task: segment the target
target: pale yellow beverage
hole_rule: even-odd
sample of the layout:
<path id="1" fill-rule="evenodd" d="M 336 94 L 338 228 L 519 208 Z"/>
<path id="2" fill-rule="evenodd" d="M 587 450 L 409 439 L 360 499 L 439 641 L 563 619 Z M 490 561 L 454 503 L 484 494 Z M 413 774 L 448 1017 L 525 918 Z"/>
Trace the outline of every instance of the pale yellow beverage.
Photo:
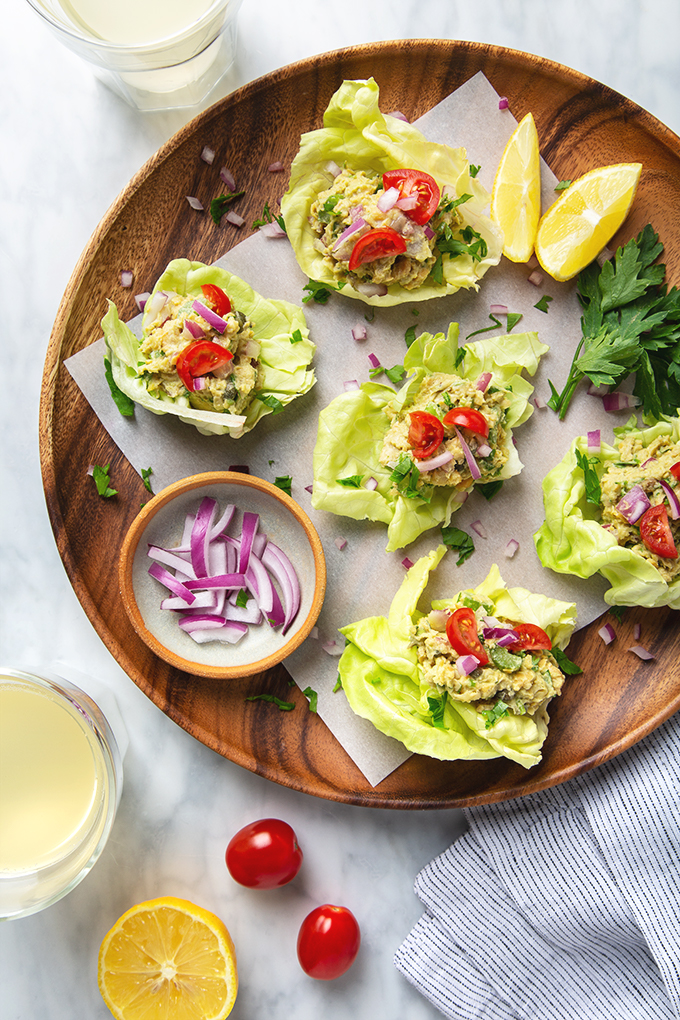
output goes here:
<path id="1" fill-rule="evenodd" d="M 0 675 L 0 917 L 14 917 L 32 913 L 60 898 L 82 879 L 97 858 L 111 826 L 116 804 L 116 769 L 111 750 L 111 734 L 105 733 L 106 723 L 92 701 L 75 688 L 24 674 Z"/>
<path id="2" fill-rule="evenodd" d="M 201 19 L 214 4 L 214 0 L 114 0 L 58 0 L 68 18 L 83 31 L 111 43 L 130 45 L 141 45 L 173 37 Z"/>

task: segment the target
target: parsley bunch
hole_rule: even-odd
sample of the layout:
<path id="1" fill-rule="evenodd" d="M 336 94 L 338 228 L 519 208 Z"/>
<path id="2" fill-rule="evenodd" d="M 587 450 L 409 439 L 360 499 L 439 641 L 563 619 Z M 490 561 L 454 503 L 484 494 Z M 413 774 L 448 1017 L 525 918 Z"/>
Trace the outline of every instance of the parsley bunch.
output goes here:
<path id="1" fill-rule="evenodd" d="M 663 250 L 657 234 L 649 223 L 637 237 L 618 249 L 614 258 L 600 267 L 595 261 L 579 274 L 577 285 L 579 299 L 584 310 L 581 320 L 583 336 L 577 347 L 566 383 L 560 394 L 550 381 L 552 394 L 548 404 L 563 419 L 577 385 L 585 376 L 598 386 L 606 385 L 615 387 L 631 374 L 635 374 L 634 394 L 640 398 L 642 413 L 657 419 L 664 415 L 674 415 L 680 407 L 680 290 L 663 287 L 666 265 L 654 263 Z"/>

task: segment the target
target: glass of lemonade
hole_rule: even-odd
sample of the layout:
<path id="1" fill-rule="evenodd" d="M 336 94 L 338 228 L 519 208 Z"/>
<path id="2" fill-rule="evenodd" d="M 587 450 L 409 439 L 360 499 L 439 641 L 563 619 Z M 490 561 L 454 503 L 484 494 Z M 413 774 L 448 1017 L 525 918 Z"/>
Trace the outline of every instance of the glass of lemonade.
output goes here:
<path id="1" fill-rule="evenodd" d="M 62 678 L 38 676 L 0 667 L 0 918 L 17 918 L 32 914 L 57 901 L 77 885 L 94 865 L 104 846 L 113 823 L 122 788 L 122 762 L 113 731 L 97 704 L 83 691 Z"/>
<path id="2" fill-rule="evenodd" d="M 233 63 L 235 51 L 236 19 L 242 0 L 27 0 L 65 45 L 92 64 L 96 75 L 132 106 L 145 111 L 165 110 L 195 106 L 205 98 Z"/>

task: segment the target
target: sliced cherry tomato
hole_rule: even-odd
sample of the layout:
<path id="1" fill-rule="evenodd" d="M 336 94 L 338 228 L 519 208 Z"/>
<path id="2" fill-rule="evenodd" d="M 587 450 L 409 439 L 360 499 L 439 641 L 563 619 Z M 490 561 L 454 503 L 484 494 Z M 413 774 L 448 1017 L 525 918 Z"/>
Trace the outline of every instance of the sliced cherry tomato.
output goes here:
<path id="1" fill-rule="evenodd" d="M 193 391 L 195 379 L 227 364 L 234 357 L 230 351 L 218 344 L 205 340 L 198 340 L 185 348 L 178 357 L 175 367 L 184 385 L 189 391 Z"/>
<path id="2" fill-rule="evenodd" d="M 359 238 L 354 245 L 348 265 L 350 272 L 356 269 L 362 264 L 386 257 L 401 254 L 406 251 L 406 242 L 404 238 L 390 227 L 384 227 L 371 230 Z"/>
<path id="3" fill-rule="evenodd" d="M 528 623 L 518 623 L 513 625 L 513 630 L 519 635 L 519 639 L 513 643 L 506 646 L 509 650 L 514 652 L 536 650 L 550 650 L 552 647 L 552 643 L 546 632 L 538 626 Z"/>
<path id="4" fill-rule="evenodd" d="M 449 426 L 455 425 L 464 427 L 477 434 L 488 437 L 489 433 L 489 426 L 487 421 L 481 413 L 476 409 L 465 407 L 458 407 L 452 409 L 445 414 L 443 420 L 444 425 Z"/>
<path id="5" fill-rule="evenodd" d="M 395 187 L 399 188 L 401 199 L 416 194 L 418 197 L 418 204 L 412 210 L 403 210 L 406 216 L 418 224 L 423 225 L 429 221 L 438 207 L 441 194 L 440 189 L 433 177 L 424 172 L 413 169 L 398 169 L 388 171 L 383 174 L 383 188 Z"/>
<path id="6" fill-rule="evenodd" d="M 424 459 L 432 455 L 442 442 L 444 435 L 444 428 L 441 422 L 436 416 L 424 411 L 412 411 L 410 415 L 410 424 L 408 436 L 408 440 L 412 448 L 414 457 L 418 459 Z"/>
<path id="7" fill-rule="evenodd" d="M 639 521 L 640 535 L 644 543 L 650 551 L 659 556 L 665 558 L 674 559 L 678 557 L 678 551 L 675 545 L 669 523 L 667 510 L 664 504 L 658 504 L 649 508 L 642 516 Z"/>
<path id="8" fill-rule="evenodd" d="M 340 976 L 348 970 L 357 956 L 360 944 L 360 929 L 355 917 L 347 907 L 324 904 L 311 912 L 303 921 L 298 934 L 297 947 L 298 959 L 303 970 L 311 977 L 321 980 L 331 980 Z"/>
<path id="9" fill-rule="evenodd" d="M 473 654 L 478 660 L 481 666 L 487 665 L 490 660 L 479 639 L 477 627 L 477 621 L 474 611 L 468 607 L 461 607 L 453 611 L 447 622 L 446 629 L 447 638 L 453 649 L 460 655 Z"/>
<path id="10" fill-rule="evenodd" d="M 671 475 L 680 481 L 680 460 L 671 466 L 670 471 Z"/>
<path id="11" fill-rule="evenodd" d="M 232 310 L 231 301 L 225 292 L 219 286 L 212 284 L 201 285 L 201 289 L 205 297 L 211 304 L 215 312 L 222 317 Z"/>
<path id="12" fill-rule="evenodd" d="M 233 879 L 240 884 L 249 888 L 264 889 L 276 888 L 285 885 L 297 875 L 303 859 L 303 854 L 294 831 L 287 822 L 277 819 L 268 818 L 251 823 L 240 830 L 233 836 L 227 847 L 225 857 L 227 867 Z"/>

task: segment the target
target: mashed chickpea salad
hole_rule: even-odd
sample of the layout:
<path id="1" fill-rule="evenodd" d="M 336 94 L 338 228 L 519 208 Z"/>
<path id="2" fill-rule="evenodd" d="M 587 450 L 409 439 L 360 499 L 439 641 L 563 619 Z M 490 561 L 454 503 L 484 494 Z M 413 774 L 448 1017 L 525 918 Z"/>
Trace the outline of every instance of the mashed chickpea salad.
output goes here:
<path id="1" fill-rule="evenodd" d="M 302 135 L 300 150 L 292 165 L 288 190 L 280 203 L 286 230 L 299 265 L 310 279 L 339 288 L 341 293 L 377 306 L 438 297 L 466 288 L 477 288 L 486 271 L 500 261 L 503 239 L 485 211 L 491 197 L 477 180 L 464 149 L 429 143 L 416 128 L 397 117 L 379 112 L 379 88 L 372 78 L 365 81 L 345 81 L 332 98 L 324 116 L 323 128 Z"/>
<path id="2" fill-rule="evenodd" d="M 116 306 L 111 301 L 102 325 L 114 382 L 131 399 L 156 414 L 172 413 L 204 434 L 226 434 L 235 439 L 250 431 L 264 415 L 279 411 L 314 385 L 315 377 L 310 365 L 315 350 L 301 308 L 281 300 L 265 299 L 244 282 L 226 270 L 185 259 L 172 260 L 156 284 L 144 307 L 141 339 L 119 318 Z"/>

